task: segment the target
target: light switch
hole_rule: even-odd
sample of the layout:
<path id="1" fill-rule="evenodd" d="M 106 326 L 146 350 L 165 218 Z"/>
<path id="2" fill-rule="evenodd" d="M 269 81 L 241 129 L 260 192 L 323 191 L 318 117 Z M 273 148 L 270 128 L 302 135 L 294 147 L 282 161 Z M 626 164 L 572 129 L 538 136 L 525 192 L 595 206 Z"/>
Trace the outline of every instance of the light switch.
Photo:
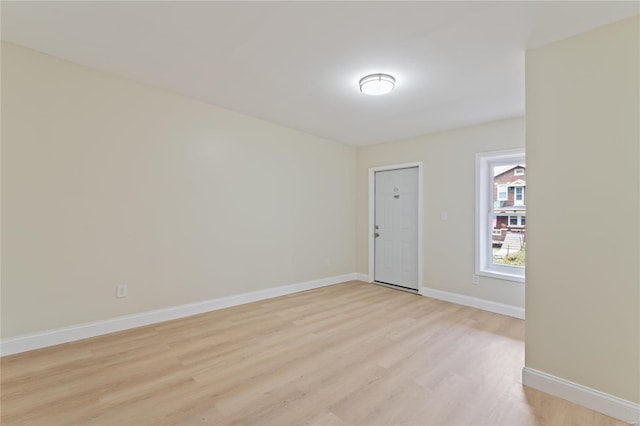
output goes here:
<path id="1" fill-rule="evenodd" d="M 441 221 L 447 221 L 448 219 L 448 212 L 446 211 L 441 211 L 440 216 Z"/>

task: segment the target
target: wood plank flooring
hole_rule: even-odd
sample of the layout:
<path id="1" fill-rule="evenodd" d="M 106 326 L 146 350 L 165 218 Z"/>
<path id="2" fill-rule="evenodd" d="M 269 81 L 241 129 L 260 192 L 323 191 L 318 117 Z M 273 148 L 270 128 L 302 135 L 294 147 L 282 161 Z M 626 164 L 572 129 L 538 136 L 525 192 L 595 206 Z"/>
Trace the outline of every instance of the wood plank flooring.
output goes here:
<path id="1" fill-rule="evenodd" d="M 1 363 L 1 424 L 7 425 L 261 425 L 621 425 L 625 424 L 562 400 L 522 386 L 524 321 L 361 282 L 350 282 L 137 329 L 2 358 Z"/>

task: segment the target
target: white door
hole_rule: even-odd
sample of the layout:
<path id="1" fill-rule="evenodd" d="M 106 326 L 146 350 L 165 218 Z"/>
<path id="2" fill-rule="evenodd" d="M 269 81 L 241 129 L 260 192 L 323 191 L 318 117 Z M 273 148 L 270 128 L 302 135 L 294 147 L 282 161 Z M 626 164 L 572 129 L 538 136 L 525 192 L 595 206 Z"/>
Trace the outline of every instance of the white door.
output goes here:
<path id="1" fill-rule="evenodd" d="M 517 206 L 523 206 L 524 204 L 524 187 L 518 186 L 520 187 L 515 187 L 514 194 L 515 192 L 514 199 L 514 205 Z"/>
<path id="2" fill-rule="evenodd" d="M 374 281 L 390 284 L 418 290 L 418 167 L 375 172 L 375 207 L 374 269 Z"/>

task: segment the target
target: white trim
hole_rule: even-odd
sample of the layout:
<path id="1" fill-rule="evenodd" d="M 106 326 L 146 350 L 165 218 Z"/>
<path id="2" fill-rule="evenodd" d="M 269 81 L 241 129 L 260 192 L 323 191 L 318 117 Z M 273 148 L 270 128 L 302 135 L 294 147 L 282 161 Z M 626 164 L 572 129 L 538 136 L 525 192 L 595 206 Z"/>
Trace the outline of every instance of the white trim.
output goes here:
<path id="1" fill-rule="evenodd" d="M 612 417 L 619 419 L 632 424 L 640 424 L 640 405 L 600 391 L 572 382 L 550 374 L 525 366 L 522 371 L 522 381 L 524 385 L 558 397 Z"/>
<path id="2" fill-rule="evenodd" d="M 375 167 L 369 168 L 368 181 L 368 198 L 369 202 L 368 209 L 368 215 L 369 219 L 368 224 L 368 277 L 365 281 L 370 282 L 374 282 L 374 264 L 375 260 L 374 253 L 375 213 L 375 172 L 411 168 L 418 167 L 418 286 L 419 293 L 423 280 L 423 253 L 424 247 L 423 240 L 423 205 L 423 161 L 415 162 Z"/>
<path id="3" fill-rule="evenodd" d="M 514 273 L 504 272 L 506 271 L 500 272 L 493 272 L 484 270 L 486 271 L 477 271 L 475 275 L 491 278 L 514 282 L 515 283 L 525 283 L 525 279 L 521 276 Z M 520 267 L 508 265 L 496 265 L 502 267 L 506 270 L 512 269 L 518 271 L 516 270 Z"/>
<path id="4" fill-rule="evenodd" d="M 421 295 L 462 305 L 468 306 L 487 311 L 509 316 L 520 319 L 525 319 L 525 309 L 520 307 L 487 300 L 465 295 L 440 290 L 427 287 L 423 287 L 420 292 Z"/>
<path id="5" fill-rule="evenodd" d="M 366 274 L 360 273 L 356 273 L 356 278 L 354 279 L 361 281 L 369 283 L 369 276 Z"/>
<path id="6" fill-rule="evenodd" d="M 235 295 L 193 303 L 176 306 L 77 325 L 49 330 L 42 332 L 0 340 L 0 354 L 4 356 L 55 345 L 157 323 L 190 316 L 257 301 L 327 286 L 358 279 L 356 273 L 330 277 L 282 286 Z"/>

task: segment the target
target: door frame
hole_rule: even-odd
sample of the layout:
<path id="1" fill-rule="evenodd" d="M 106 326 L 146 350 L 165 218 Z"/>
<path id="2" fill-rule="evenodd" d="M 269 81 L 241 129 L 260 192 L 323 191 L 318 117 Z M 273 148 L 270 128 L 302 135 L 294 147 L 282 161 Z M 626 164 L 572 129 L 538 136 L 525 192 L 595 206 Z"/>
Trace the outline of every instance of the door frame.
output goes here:
<path id="1" fill-rule="evenodd" d="M 368 281 L 370 283 L 374 282 L 375 246 L 374 238 L 375 228 L 375 173 L 381 171 L 398 170 L 418 167 L 418 227 L 417 231 L 418 267 L 418 293 L 422 295 L 423 279 L 423 162 L 414 162 L 375 167 L 369 168 L 368 177 L 368 214 L 369 218 L 368 225 L 368 252 L 369 256 Z"/>

